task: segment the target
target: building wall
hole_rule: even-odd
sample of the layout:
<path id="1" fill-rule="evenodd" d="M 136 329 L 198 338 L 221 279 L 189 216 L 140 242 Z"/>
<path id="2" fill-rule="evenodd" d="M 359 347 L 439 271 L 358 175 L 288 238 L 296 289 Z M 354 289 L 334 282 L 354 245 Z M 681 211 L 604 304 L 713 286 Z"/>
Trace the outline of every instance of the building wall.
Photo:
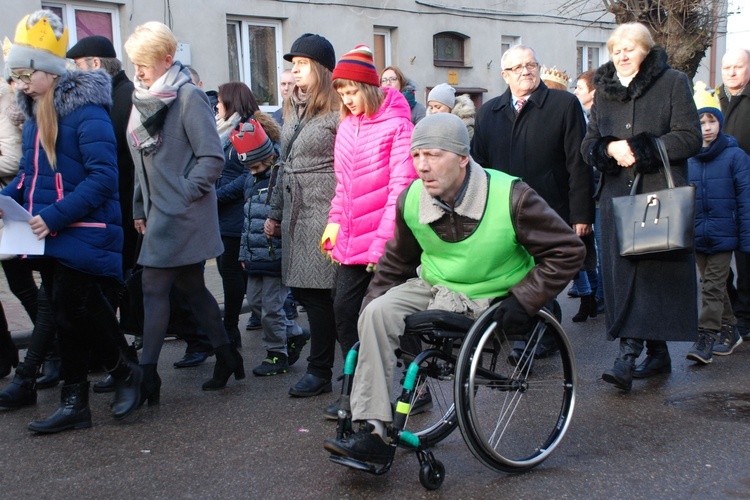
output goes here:
<path id="1" fill-rule="evenodd" d="M 190 45 L 191 65 L 198 70 L 207 89 L 214 88 L 230 79 L 227 58 L 227 19 L 248 20 L 278 20 L 281 24 L 281 54 L 287 51 L 298 36 L 307 32 L 319 33 L 329 39 L 335 48 L 337 58 L 361 42 L 372 46 L 374 27 L 388 28 L 391 34 L 391 63 L 399 67 L 418 84 L 417 99 L 425 102 L 425 89 L 448 80 L 448 70 L 458 73 L 458 86 L 485 88 L 484 101 L 506 90 L 500 74 L 501 36 L 517 36 L 523 44 L 531 46 L 536 50 L 541 63 L 565 70 L 575 79 L 577 42 L 602 43 L 602 63 L 607 59 L 605 42 L 614 26 L 611 15 L 600 18 L 598 13 L 581 16 L 571 13 L 561 16 L 557 11 L 560 1 L 519 1 L 475 0 L 468 2 L 441 1 L 442 9 L 429 1 L 393 0 L 389 2 L 366 0 L 318 3 L 283 0 L 171 0 L 171 11 L 165 15 L 165 3 L 148 0 L 109 1 L 50 1 L 93 7 L 109 7 L 118 10 L 120 42 L 117 48 L 125 63 L 126 70 L 132 77 L 133 69 L 122 49 L 122 44 L 134 27 L 147 21 L 156 20 L 170 24 L 179 41 Z M 466 47 L 466 68 L 435 67 L 433 63 L 433 34 L 452 30 L 469 37 Z M 46 2 L 35 0 L 3 0 L 3 15 L 0 21 L 0 36 L 6 35 L 12 39 L 17 21 Z M 699 77 L 708 82 L 709 62 Z M 724 51 L 722 37 L 716 50 L 720 56 Z M 473 4 L 470 8 L 460 7 L 467 3 Z M 592 0 L 591 5 L 598 5 L 600 1 Z M 291 67 L 285 61 L 283 68 Z"/>

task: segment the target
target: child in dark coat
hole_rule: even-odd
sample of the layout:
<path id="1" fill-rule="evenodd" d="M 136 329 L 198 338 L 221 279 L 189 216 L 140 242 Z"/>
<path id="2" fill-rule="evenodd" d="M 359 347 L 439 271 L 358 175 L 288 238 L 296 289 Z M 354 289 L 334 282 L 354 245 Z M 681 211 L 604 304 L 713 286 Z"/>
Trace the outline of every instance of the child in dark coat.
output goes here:
<path id="1" fill-rule="evenodd" d="M 703 137 L 703 146 L 699 154 L 689 159 L 688 166 L 689 182 L 696 185 L 695 256 L 702 283 L 701 294 L 702 301 L 699 319 L 699 339 L 685 357 L 703 364 L 711 363 L 713 355 L 728 355 L 743 341 L 736 327 L 737 321 L 733 313 L 726 286 L 733 251 L 739 249 L 744 252 L 750 251 L 750 158 L 739 148 L 735 139 L 721 132 L 724 118 L 717 98 L 705 90 L 705 84 L 697 82 L 694 96 L 700 119 Z"/>
<path id="2" fill-rule="evenodd" d="M 240 256 L 247 278 L 247 299 L 254 317 L 260 318 L 263 330 L 263 339 L 267 353 L 266 357 L 252 372 L 257 376 L 268 376 L 286 373 L 289 367 L 298 360 L 303 346 L 307 343 L 310 333 L 302 328 L 294 321 L 287 318 L 284 309 L 284 303 L 289 293 L 289 288 L 283 285 L 281 275 L 281 262 L 282 246 L 280 237 L 268 238 L 264 232 L 264 224 L 271 208 L 267 202 L 272 187 L 273 167 L 278 155 L 278 149 L 274 144 L 280 136 L 279 128 L 270 116 L 256 112 L 256 116 L 239 125 L 237 130 L 230 135 L 230 140 L 241 161 L 250 171 L 245 187 L 244 223 L 241 238 Z"/>

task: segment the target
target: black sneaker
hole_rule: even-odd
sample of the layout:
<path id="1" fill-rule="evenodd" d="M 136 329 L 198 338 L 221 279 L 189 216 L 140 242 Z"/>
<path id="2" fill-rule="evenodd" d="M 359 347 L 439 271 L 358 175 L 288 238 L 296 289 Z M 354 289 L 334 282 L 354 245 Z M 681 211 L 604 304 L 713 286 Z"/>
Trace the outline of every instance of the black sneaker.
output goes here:
<path id="1" fill-rule="evenodd" d="M 731 354 L 735 348 L 743 342 L 743 340 L 736 326 L 726 324 L 722 324 L 719 336 L 713 347 L 713 354 L 721 356 L 725 356 Z"/>
<path id="2" fill-rule="evenodd" d="M 391 460 L 394 454 L 395 447 L 392 447 L 385 443 L 379 435 L 372 432 L 374 429 L 374 425 L 367 423 L 358 432 L 341 440 L 327 439 L 324 444 L 324 448 L 331 453 L 335 455 L 351 458 L 359 461 L 380 464 L 386 464 Z"/>
<path id="3" fill-rule="evenodd" d="M 282 353 L 267 351 L 267 358 L 263 360 L 261 364 L 253 369 L 253 374 L 257 376 L 269 376 L 287 373 L 289 366 L 287 356 Z"/>
<path id="4" fill-rule="evenodd" d="M 699 333 L 699 339 L 692 347 L 686 356 L 686 359 L 696 361 L 705 365 L 712 362 L 712 355 L 714 343 L 716 338 L 715 335 L 707 331 L 700 330 Z"/>
<path id="5" fill-rule="evenodd" d="M 288 363 L 290 367 L 298 361 L 302 350 L 309 340 L 311 336 L 310 330 L 303 329 L 302 334 L 291 337 L 287 339 L 287 343 Z"/>

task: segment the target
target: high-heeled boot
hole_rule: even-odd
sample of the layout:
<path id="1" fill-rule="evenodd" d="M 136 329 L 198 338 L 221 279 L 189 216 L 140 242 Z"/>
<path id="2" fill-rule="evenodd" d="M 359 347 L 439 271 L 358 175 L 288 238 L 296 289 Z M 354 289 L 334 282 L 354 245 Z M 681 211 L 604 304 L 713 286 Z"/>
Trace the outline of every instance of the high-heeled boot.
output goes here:
<path id="1" fill-rule="evenodd" d="M 158 374 L 156 364 L 145 364 L 139 366 L 143 370 L 143 374 L 140 395 L 140 406 L 147 402 L 149 406 L 159 404 L 160 400 L 160 394 L 161 380 Z"/>
<path id="2" fill-rule="evenodd" d="M 8 330 L 0 331 L 0 379 L 10 374 L 12 368 L 17 367 L 19 363 L 18 349 L 16 347 Z"/>
<path id="3" fill-rule="evenodd" d="M 7 409 L 15 409 L 36 404 L 37 400 L 36 382 L 38 367 L 22 361 L 17 368 L 13 380 L 4 390 L 0 391 L 0 408 Z"/>
<path id="4" fill-rule="evenodd" d="M 243 360 L 240 354 L 234 345 L 230 344 L 226 344 L 215 349 L 216 358 L 216 362 L 212 379 L 209 380 L 202 385 L 203 390 L 216 390 L 224 388 L 231 375 L 234 374 L 236 381 L 245 378 L 245 374 Z"/>
<path id="5" fill-rule="evenodd" d="M 125 418 L 141 405 L 141 388 L 144 372 L 142 368 L 121 357 L 118 361 L 117 366 L 109 372 L 113 379 L 115 388 L 115 393 L 113 402 L 111 406 L 111 411 L 114 418 L 119 420 Z"/>
<path id="6" fill-rule="evenodd" d="M 624 391 L 629 391 L 632 386 L 633 373 L 635 365 L 635 361 L 643 350 L 643 340 L 639 339 L 625 338 L 620 338 L 620 352 L 618 358 L 615 360 L 613 368 L 607 370 L 603 373 L 602 378 L 605 382 L 612 384 L 616 387 Z"/>
<path id="7" fill-rule="evenodd" d="M 44 421 L 31 422 L 28 426 L 29 431 L 41 433 L 55 433 L 71 429 L 82 429 L 92 427 L 90 409 L 88 405 L 89 399 L 89 382 L 82 382 L 82 383 L 63 385 L 61 392 L 61 405 L 54 414 Z"/>
<path id="8" fill-rule="evenodd" d="M 595 299 L 593 294 L 589 294 L 591 295 L 580 296 L 580 304 L 578 312 L 573 316 L 572 321 L 575 322 L 585 322 L 589 317 L 593 318 L 597 316 L 597 309 Z"/>
<path id="9" fill-rule="evenodd" d="M 114 380 L 111 374 L 103 379 L 93 384 L 92 389 L 94 393 L 106 393 L 116 391 Z M 138 364 L 138 358 L 137 351 L 134 345 L 130 345 L 123 352 L 124 356 L 133 364 Z"/>
<path id="10" fill-rule="evenodd" d="M 651 377 L 660 374 L 671 373 L 671 361 L 666 342 L 647 340 L 646 342 L 647 354 L 645 360 L 634 369 L 633 377 L 638 379 Z"/>

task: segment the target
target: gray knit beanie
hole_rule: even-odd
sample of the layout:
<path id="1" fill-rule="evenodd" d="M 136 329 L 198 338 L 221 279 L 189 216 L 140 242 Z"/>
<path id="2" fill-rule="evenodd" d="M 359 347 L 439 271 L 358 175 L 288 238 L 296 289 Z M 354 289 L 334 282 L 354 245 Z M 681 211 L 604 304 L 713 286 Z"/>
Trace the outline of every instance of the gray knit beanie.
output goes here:
<path id="1" fill-rule="evenodd" d="M 436 101 L 447 106 L 451 109 L 455 106 L 455 89 L 446 83 L 441 83 L 435 87 L 429 92 L 427 102 Z"/>
<path id="2" fill-rule="evenodd" d="M 411 149 L 439 149 L 452 152 L 462 156 L 470 156 L 470 141 L 466 125 L 459 117 L 449 113 L 440 113 L 427 116 L 418 122 L 412 133 Z"/>

